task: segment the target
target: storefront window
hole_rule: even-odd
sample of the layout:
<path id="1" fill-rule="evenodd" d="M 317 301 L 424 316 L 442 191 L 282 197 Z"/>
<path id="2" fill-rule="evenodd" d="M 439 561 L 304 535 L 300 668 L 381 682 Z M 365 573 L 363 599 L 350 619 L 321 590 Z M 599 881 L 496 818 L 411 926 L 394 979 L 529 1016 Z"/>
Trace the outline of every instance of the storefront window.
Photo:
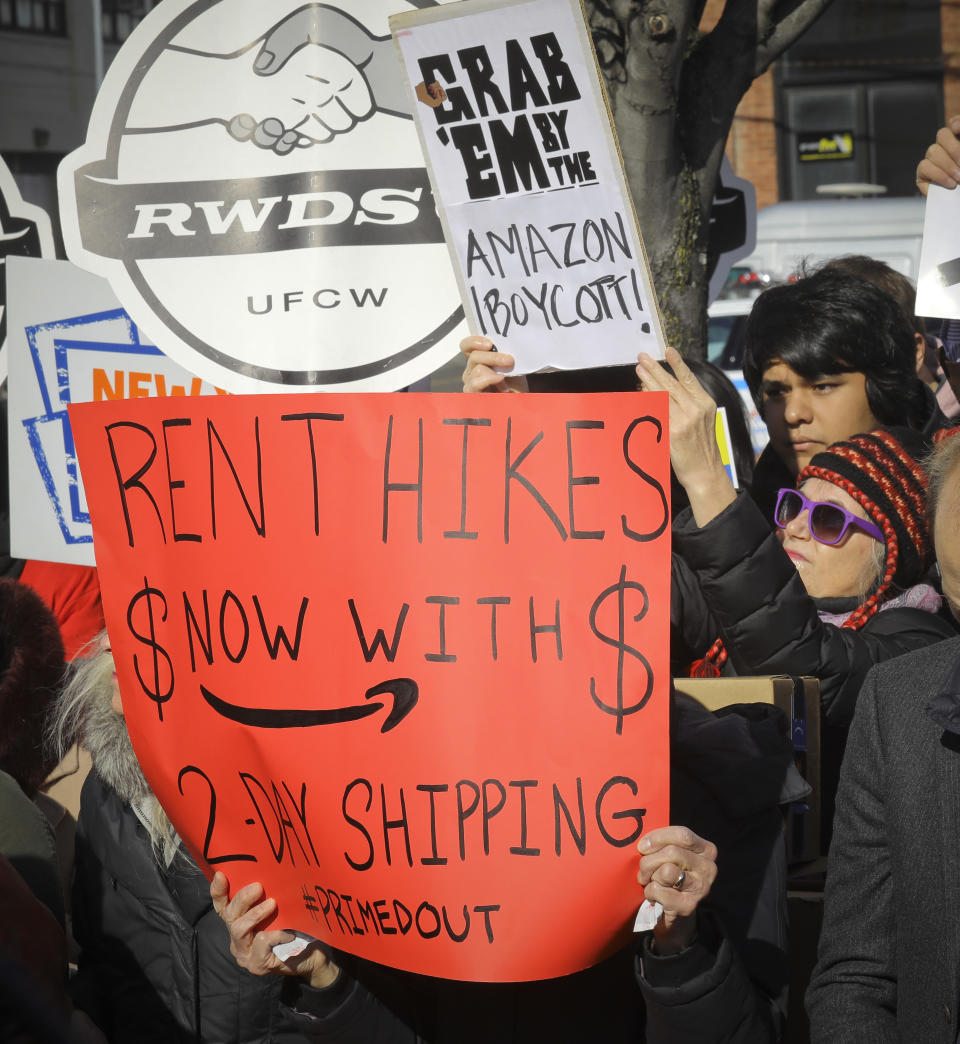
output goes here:
<path id="1" fill-rule="evenodd" d="M 64 0 L 0 0 L 0 31 L 19 31 L 52 35 L 63 35 L 65 31 Z"/>
<path id="2" fill-rule="evenodd" d="M 122 43 L 147 13 L 155 6 L 156 0 L 102 0 L 103 40 L 108 43 Z"/>

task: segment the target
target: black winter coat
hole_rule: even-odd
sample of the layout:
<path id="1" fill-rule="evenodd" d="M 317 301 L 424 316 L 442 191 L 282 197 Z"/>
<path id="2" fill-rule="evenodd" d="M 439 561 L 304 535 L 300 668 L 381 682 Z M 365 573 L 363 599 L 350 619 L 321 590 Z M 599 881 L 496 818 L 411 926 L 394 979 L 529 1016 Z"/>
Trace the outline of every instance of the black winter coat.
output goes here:
<path id="1" fill-rule="evenodd" d="M 192 859 L 181 851 L 167 871 L 161 869 L 152 851 L 148 836 L 132 809 L 92 771 L 83 787 L 77 832 L 73 906 L 73 931 L 82 949 L 78 971 L 71 984 L 74 1002 L 96 1022 L 112 1044 L 302 1044 L 303 1039 L 282 1019 L 279 1010 L 280 981 L 255 978 L 238 966 L 230 953 L 227 929 L 212 907 L 207 881 Z"/>
<path id="2" fill-rule="evenodd" d="M 736 675 L 783 674 L 818 677 L 820 684 L 821 742 L 821 844 L 824 851 L 829 847 L 838 781 L 849 726 L 863 681 L 872 665 L 956 636 L 955 626 L 943 616 L 916 608 L 898 607 L 877 612 L 857 631 L 820 621 L 818 609 L 834 612 L 855 607 L 855 600 L 844 606 L 810 598 L 793 564 L 751 498 L 744 493 L 703 528 L 697 527 L 688 509 L 675 519 L 671 606 L 671 655 L 673 674 L 683 675 L 691 660 L 702 656 L 718 636 L 722 639 L 729 656 L 727 672 Z"/>
<path id="3" fill-rule="evenodd" d="M 791 674 L 819 678 L 822 718 L 831 725 L 848 727 L 866 672 L 876 663 L 955 636 L 955 627 L 944 617 L 916 608 L 893 608 L 876 613 L 859 631 L 821 622 L 817 609 L 837 609 L 809 597 L 795 568 L 750 497 L 742 493 L 723 512 L 700 529 L 687 509 L 674 522 L 673 588 L 671 598 L 671 655 L 677 675 L 683 662 L 703 655 L 717 637 L 722 637 L 735 675 Z"/>

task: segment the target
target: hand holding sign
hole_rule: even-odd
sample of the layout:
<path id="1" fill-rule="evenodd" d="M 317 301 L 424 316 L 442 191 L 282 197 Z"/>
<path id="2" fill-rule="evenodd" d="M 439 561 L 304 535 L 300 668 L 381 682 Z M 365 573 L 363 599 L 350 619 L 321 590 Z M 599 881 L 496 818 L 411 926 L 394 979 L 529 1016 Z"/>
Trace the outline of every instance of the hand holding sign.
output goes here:
<path id="1" fill-rule="evenodd" d="M 638 847 L 642 855 L 637 879 L 643 887 L 648 901 L 661 903 L 664 911 L 663 916 L 654 931 L 657 952 L 664 955 L 675 954 L 690 944 L 696 929 L 696 911 L 699 904 L 709 893 L 717 874 L 717 847 L 701 838 L 688 828 L 680 826 L 670 826 L 649 832 L 639 843 Z"/>
<path id="2" fill-rule="evenodd" d="M 465 392 L 524 392 L 529 389 L 525 376 L 511 376 L 508 372 L 514 365 L 514 358 L 506 353 L 500 353 L 489 339 L 475 334 L 460 341 L 460 351 L 466 358 L 466 364 L 462 380 Z"/>
<path id="3" fill-rule="evenodd" d="M 960 140 L 957 136 L 960 131 L 960 116 L 953 116 L 948 125 L 938 131 L 935 142 L 930 146 L 918 166 L 916 176 L 917 188 L 925 196 L 931 183 L 952 190 L 960 181 Z"/>
<path id="4" fill-rule="evenodd" d="M 677 478 L 687 493 L 697 525 L 704 526 L 734 500 L 736 494 L 721 458 L 716 438 L 716 405 L 690 370 L 676 349 L 666 348 L 666 361 L 674 371 L 675 377 L 648 355 L 642 353 L 638 358 L 637 373 L 645 391 L 665 391 L 669 397 L 670 444 L 671 462 Z"/>
<path id="5" fill-rule="evenodd" d="M 274 954 L 273 948 L 293 939 L 292 933 L 268 928 L 276 917 L 277 905 L 273 897 L 264 897 L 263 887 L 258 883 L 252 883 L 240 889 L 233 898 L 229 898 L 229 884 L 224 874 L 218 871 L 213 877 L 210 890 L 214 910 L 226 925 L 230 936 L 230 950 L 239 965 L 254 975 L 280 974 L 299 977 L 315 988 L 323 988 L 332 984 L 340 974 L 339 969 L 319 944 L 312 944 L 283 961 Z"/>

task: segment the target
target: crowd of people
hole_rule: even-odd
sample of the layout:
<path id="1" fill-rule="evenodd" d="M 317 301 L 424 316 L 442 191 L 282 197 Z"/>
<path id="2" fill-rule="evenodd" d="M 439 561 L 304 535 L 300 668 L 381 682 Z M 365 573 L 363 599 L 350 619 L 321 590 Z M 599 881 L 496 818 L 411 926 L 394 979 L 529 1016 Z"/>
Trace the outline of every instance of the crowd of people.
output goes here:
<path id="1" fill-rule="evenodd" d="M 910 281 L 875 259 L 845 256 L 760 294 L 748 320 L 743 372 L 770 439 L 754 462 L 737 393 L 722 374 L 669 348 L 662 362 L 641 353 L 635 367 L 514 377 L 512 357 L 483 336 L 463 340 L 465 392 L 659 391 L 667 395 L 674 490 L 670 660 L 673 676 L 722 677 L 781 674 L 817 677 L 822 721 L 822 848 L 829 853 L 819 957 L 807 994 L 811 1041 L 957 1041 L 960 1028 L 960 879 L 954 870 L 960 823 L 960 405 L 946 374 L 947 350 L 916 316 Z M 518 983 L 471 983 L 401 972 L 316 942 L 281 958 L 291 934 L 272 927 L 277 902 L 255 881 L 204 876 L 150 789 L 128 735 L 108 634 L 104 629 L 81 649 L 96 613 L 95 577 L 64 574 L 5 559 L 0 594 L 0 1040 L 133 1044 L 140 1042 L 410 1044 L 530 1041 L 764 1044 L 784 1038 L 790 972 L 785 809 L 811 792 L 796 766 L 786 720 L 774 707 L 736 705 L 717 715 L 675 690 L 670 693 L 671 825 L 646 832 L 638 843 L 636 880 L 660 914 L 654 925 L 605 962 L 563 979 Z M 41 793 L 55 766 L 79 745 L 93 763 L 83 787 L 75 835 L 59 836 L 62 820 Z M 959 118 L 943 129 L 917 170 L 920 189 L 960 185 Z M 723 464 L 714 432 L 718 401 L 735 417 L 738 487 Z"/>

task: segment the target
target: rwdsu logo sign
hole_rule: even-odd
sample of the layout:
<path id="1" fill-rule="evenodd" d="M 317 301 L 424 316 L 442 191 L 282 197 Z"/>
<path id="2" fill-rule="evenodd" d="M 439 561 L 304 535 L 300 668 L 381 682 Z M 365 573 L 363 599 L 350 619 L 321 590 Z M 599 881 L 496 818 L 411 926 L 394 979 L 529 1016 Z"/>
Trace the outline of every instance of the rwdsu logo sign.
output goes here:
<path id="1" fill-rule="evenodd" d="M 328 389 L 389 390 L 414 382 L 455 354 L 463 315 L 386 18 L 396 10 L 432 5 L 434 0 L 359 0 L 343 10 L 335 4 L 255 3 L 250 0 L 166 0 L 145 19 L 118 54 L 98 96 L 85 145 L 64 160 L 59 175 L 64 238 L 71 261 L 108 279 L 122 304 L 167 354 L 197 374 L 231 391 Z"/>

